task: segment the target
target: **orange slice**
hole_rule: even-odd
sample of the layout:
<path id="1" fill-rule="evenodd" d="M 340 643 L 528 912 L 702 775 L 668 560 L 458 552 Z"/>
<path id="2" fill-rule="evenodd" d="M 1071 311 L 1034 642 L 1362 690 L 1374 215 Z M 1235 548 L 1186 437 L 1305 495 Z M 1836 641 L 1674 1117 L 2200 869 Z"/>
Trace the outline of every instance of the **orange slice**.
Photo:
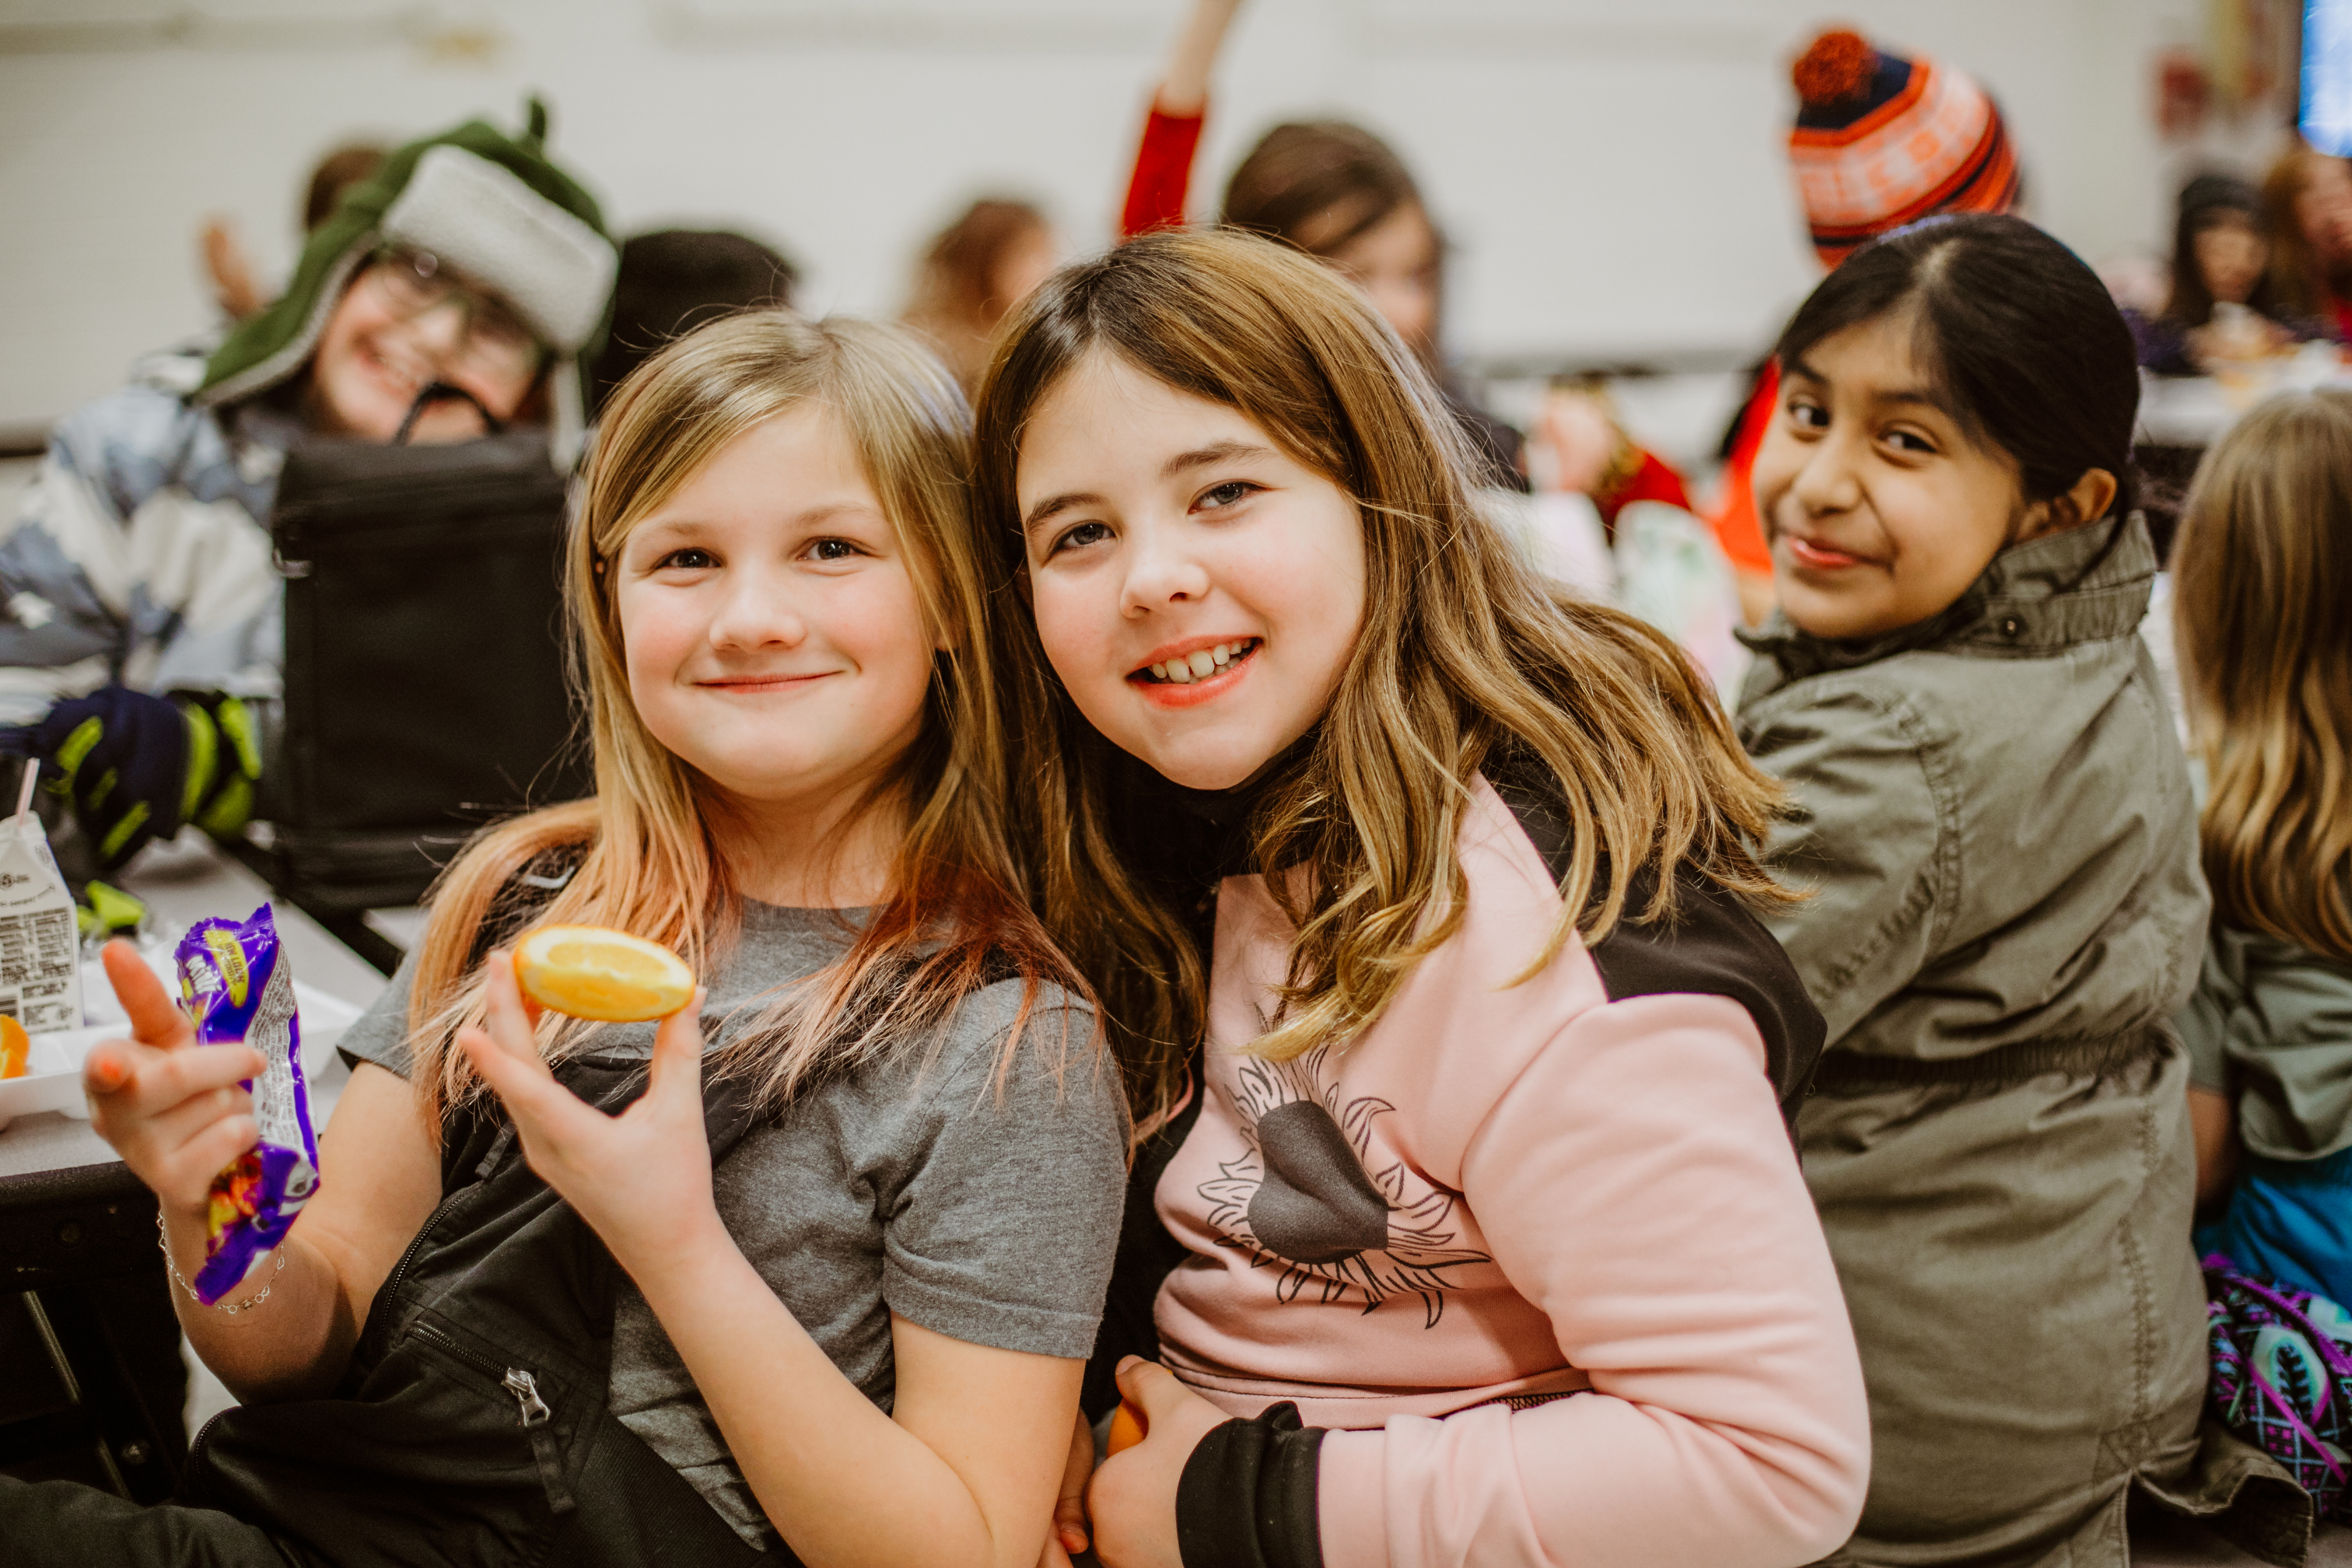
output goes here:
<path id="1" fill-rule="evenodd" d="M 517 946 L 514 961 L 521 991 L 543 1006 L 573 1017 L 604 1022 L 641 1022 L 666 1017 L 690 1005 L 695 988 L 695 976 L 680 959 L 660 944 L 617 931 L 586 926 L 548 926 L 530 932 Z"/>
<path id="2" fill-rule="evenodd" d="M 1146 1425 L 1139 1411 L 1131 1404 L 1124 1400 L 1112 1415 L 1106 1441 L 1106 1458 L 1144 1441 L 1146 1435 Z"/>
<path id="3" fill-rule="evenodd" d="M 29 1036 L 18 1019 L 12 1016 L 0 1015 L 0 1079 L 22 1077 L 27 1075 L 29 1061 Z"/>

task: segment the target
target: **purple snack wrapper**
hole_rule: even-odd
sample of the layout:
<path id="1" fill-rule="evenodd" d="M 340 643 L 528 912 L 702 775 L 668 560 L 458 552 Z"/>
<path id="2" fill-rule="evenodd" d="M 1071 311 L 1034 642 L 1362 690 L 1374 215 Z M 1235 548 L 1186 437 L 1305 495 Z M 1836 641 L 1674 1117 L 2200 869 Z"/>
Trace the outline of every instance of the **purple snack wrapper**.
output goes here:
<path id="1" fill-rule="evenodd" d="M 197 922 L 178 943 L 175 954 L 184 1009 L 192 1016 L 198 1044 L 244 1043 L 261 1053 L 266 1066 L 258 1078 L 247 1081 L 260 1134 L 257 1145 L 218 1173 L 211 1185 L 206 1223 L 206 1257 L 192 1282 L 196 1294 L 206 1305 L 215 1303 L 241 1281 L 257 1258 L 278 1246 L 320 1183 L 299 1047 L 299 1027 L 290 973 L 268 904 L 244 922 L 212 918 Z"/>

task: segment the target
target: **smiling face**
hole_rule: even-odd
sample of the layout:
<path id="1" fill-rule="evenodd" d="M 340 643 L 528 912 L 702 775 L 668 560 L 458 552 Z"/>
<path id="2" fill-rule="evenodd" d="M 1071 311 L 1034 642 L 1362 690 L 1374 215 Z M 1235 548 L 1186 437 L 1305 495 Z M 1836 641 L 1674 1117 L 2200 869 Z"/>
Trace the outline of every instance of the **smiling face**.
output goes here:
<path id="1" fill-rule="evenodd" d="M 824 813 L 857 798 L 882 778 L 921 732 L 934 651 L 909 561 L 845 434 L 827 410 L 803 404 L 738 435 L 630 531 L 610 569 L 631 698 L 648 732 L 711 783 L 739 811 Z"/>
<path id="2" fill-rule="evenodd" d="M 1931 379 L 1915 361 L 1913 315 L 1899 310 L 1830 335 L 1783 369 L 1780 408 L 1755 460 L 1754 491 L 1769 536 L 1780 603 L 1801 630 L 1832 640 L 1874 637 L 1916 624 L 1948 608 L 1974 583 L 2001 549 L 2042 530 L 2052 509 L 2025 503 L 2016 461 L 1974 439 L 1931 392 Z"/>
<path id="3" fill-rule="evenodd" d="M 1038 401 L 1021 438 L 1016 484 L 1029 584 L 1042 647 L 1081 713 L 1111 741 L 1182 786 L 1216 790 L 1243 783 L 1310 730 L 1327 707 L 1360 631 L 1367 587 L 1363 525 L 1355 502 L 1334 482 L 1287 456 L 1263 429 L 1234 409 L 1182 393 L 1098 349 L 1081 361 Z"/>
<path id="4" fill-rule="evenodd" d="M 470 316 L 453 302 L 413 313 L 394 270 L 401 263 L 380 261 L 365 266 L 346 289 L 324 327 L 312 358 L 310 405 L 313 420 L 329 432 L 387 442 L 394 438 L 419 392 L 436 380 L 468 391 L 501 421 L 514 416 L 538 376 L 537 352 L 519 327 L 503 306 Z M 483 434 L 480 418 L 467 404 L 454 400 L 431 405 L 420 416 L 411 438 L 422 442 L 466 440 Z"/>

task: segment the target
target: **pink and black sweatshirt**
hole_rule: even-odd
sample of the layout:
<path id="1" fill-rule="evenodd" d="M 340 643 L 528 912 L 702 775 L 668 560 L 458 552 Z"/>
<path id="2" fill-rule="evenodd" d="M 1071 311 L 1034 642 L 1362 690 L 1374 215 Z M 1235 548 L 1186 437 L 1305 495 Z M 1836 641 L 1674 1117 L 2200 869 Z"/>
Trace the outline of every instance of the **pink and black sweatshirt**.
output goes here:
<path id="1" fill-rule="evenodd" d="M 1182 1474 L 1177 1521 L 1186 1568 L 1449 1568 L 1461 1563 L 1643 1568 L 1805 1564 L 1842 1544 L 1857 1519 L 1868 1471 L 1868 1422 L 1858 1361 L 1839 1286 L 1786 1128 L 1822 1045 L 1823 1026 L 1777 942 L 1737 900 L 1685 872 L 1672 924 L 1621 923 L 1599 944 L 1571 943 L 1531 979 L 1513 984 L 1558 919 L 1567 844 L 1544 790 L 1477 779 L 1458 841 L 1469 894 L 1461 930 L 1415 968 L 1376 1024 L 1354 1041 L 1277 1064 L 1241 1052 L 1269 1017 L 1293 932 L 1255 875 L 1219 876 L 1202 910 L 1213 931 L 1208 1037 L 1181 1112 L 1139 1155 L 1119 1260 L 1088 1392 L 1098 1409 L 1120 1353 L 1152 1354 L 1234 1418 L 1201 1442 Z M 1629 911 L 1649 896 L 1647 873 L 1635 877 Z"/>

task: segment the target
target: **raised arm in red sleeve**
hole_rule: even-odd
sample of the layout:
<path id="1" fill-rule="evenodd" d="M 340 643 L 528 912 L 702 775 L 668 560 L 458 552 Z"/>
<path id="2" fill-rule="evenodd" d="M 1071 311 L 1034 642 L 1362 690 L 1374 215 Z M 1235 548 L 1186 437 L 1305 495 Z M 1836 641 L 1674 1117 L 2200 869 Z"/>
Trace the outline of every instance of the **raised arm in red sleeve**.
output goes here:
<path id="1" fill-rule="evenodd" d="M 1170 114 L 1155 101 L 1148 117 L 1122 213 L 1119 237 L 1125 240 L 1160 227 L 1181 226 L 1185 221 L 1190 173 L 1204 121 L 1204 111 L 1187 115 Z"/>

